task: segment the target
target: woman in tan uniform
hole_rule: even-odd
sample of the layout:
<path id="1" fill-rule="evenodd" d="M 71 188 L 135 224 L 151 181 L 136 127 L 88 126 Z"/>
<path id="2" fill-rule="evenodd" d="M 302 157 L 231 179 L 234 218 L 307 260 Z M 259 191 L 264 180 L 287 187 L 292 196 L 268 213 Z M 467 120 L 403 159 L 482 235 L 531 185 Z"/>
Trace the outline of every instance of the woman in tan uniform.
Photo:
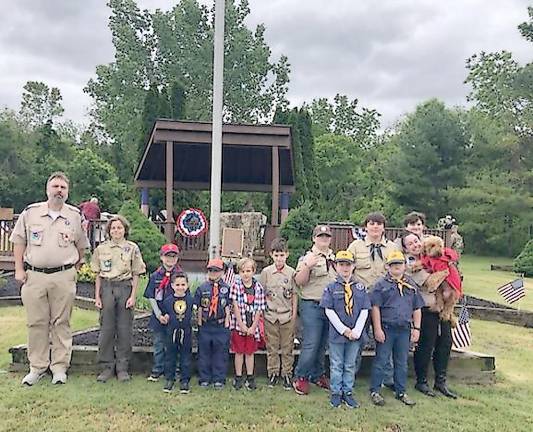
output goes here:
<path id="1" fill-rule="evenodd" d="M 91 267 L 97 274 L 95 286 L 95 304 L 100 310 L 100 330 L 98 352 L 98 360 L 103 369 L 96 379 L 100 382 L 105 382 L 116 374 L 119 381 L 126 381 L 130 379 L 128 369 L 132 346 L 132 326 L 136 292 L 140 275 L 144 273 L 146 269 L 138 246 L 133 242 L 127 240 L 130 225 L 124 217 L 118 215 L 110 219 L 106 227 L 106 235 L 108 240 L 97 247 L 92 256 Z"/>

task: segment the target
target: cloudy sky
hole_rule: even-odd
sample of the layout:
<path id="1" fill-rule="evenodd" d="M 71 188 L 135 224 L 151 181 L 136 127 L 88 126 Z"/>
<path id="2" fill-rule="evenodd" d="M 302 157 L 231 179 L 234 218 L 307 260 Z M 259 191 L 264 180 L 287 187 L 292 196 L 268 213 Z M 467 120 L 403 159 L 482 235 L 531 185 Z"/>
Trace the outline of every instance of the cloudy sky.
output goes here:
<path id="1" fill-rule="evenodd" d="M 337 92 L 358 98 L 362 105 L 376 109 L 383 114 L 383 125 L 388 126 L 425 99 L 438 97 L 450 105 L 464 105 L 468 88 L 463 83 L 466 76 L 465 59 L 479 51 L 509 50 L 520 63 L 532 62 L 533 46 L 521 38 L 516 26 L 527 19 L 528 0 L 251 0 L 250 27 L 264 22 L 267 29 L 266 37 L 276 58 L 281 54 L 287 55 L 292 67 L 289 98 L 294 105 L 318 97 L 333 97 Z M 93 76 L 96 65 L 113 61 L 114 51 L 107 26 L 109 13 L 105 0 L 0 0 L 3 12 L 0 17 L 0 106 L 18 109 L 23 85 L 27 80 L 39 80 L 60 88 L 64 99 L 65 117 L 80 122 L 88 120 L 86 114 L 91 101 L 82 91 L 89 78 Z M 168 10 L 178 0 L 137 0 L 141 8 Z"/>

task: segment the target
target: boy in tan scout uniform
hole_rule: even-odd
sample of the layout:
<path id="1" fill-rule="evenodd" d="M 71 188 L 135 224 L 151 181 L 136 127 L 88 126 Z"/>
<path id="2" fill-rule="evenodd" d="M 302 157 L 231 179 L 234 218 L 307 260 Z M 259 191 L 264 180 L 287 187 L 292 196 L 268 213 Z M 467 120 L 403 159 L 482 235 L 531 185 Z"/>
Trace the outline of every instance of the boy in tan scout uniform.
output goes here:
<path id="1" fill-rule="evenodd" d="M 355 269 L 354 273 L 359 281 L 361 281 L 369 290 L 380 277 L 386 274 L 385 263 L 385 257 L 394 250 L 399 250 L 399 247 L 393 242 L 386 239 L 384 235 L 386 223 L 386 218 L 381 212 L 374 212 L 367 215 L 365 219 L 364 224 L 367 234 L 365 239 L 356 239 L 349 245 L 348 250 L 354 255 L 355 261 Z"/>
<path id="2" fill-rule="evenodd" d="M 267 306 L 264 325 L 265 329 L 267 354 L 267 370 L 269 378 L 269 387 L 273 387 L 278 383 L 280 375 L 280 367 L 284 390 L 292 389 L 292 380 L 294 337 L 294 331 L 297 314 L 297 287 L 294 281 L 295 270 L 285 263 L 289 255 L 287 245 L 284 239 L 278 238 L 272 241 L 270 255 L 274 263 L 263 269 L 260 276 L 260 282 L 265 291 Z M 279 352 L 281 350 L 281 363 Z"/>
<path id="3" fill-rule="evenodd" d="M 91 268 L 97 275 L 95 285 L 95 304 L 100 310 L 100 328 L 98 354 L 98 360 L 104 370 L 97 376 L 97 381 L 105 382 L 116 374 L 119 381 L 126 381 L 130 379 L 128 372 L 129 361 L 132 348 L 132 329 L 135 298 L 139 277 L 146 269 L 138 246 L 133 242 L 127 240 L 130 225 L 124 217 L 118 215 L 109 220 L 106 226 L 106 234 L 109 239 L 97 247 L 93 254 L 91 261 Z"/>
<path id="4" fill-rule="evenodd" d="M 67 378 L 66 373 L 71 359 L 72 337 L 70 327 L 70 319 L 76 291 L 76 269 L 84 255 L 84 251 L 89 245 L 81 224 L 81 216 L 78 209 L 65 203 L 68 197 L 69 181 L 65 173 L 55 172 L 48 178 L 46 188 L 48 201 L 29 205 L 20 215 L 10 238 L 14 245 L 15 269 L 15 279 L 23 283 L 20 294 L 27 313 L 28 339 L 28 357 L 30 364 L 30 372 L 23 378 L 22 383 L 30 386 L 38 382 L 49 367 L 53 375 L 52 384 L 64 384 Z M 50 353 L 50 339 L 52 344 Z"/>
<path id="5" fill-rule="evenodd" d="M 329 381 L 325 373 L 325 351 L 328 338 L 329 322 L 325 314 L 324 309 L 320 307 L 320 300 L 327 285 L 335 280 L 336 274 L 334 263 L 335 256 L 330 248 L 331 240 L 331 228 L 326 225 L 317 225 L 313 231 L 313 247 L 299 260 L 294 278 L 296 283 L 301 289 L 301 299 L 299 303 L 300 318 L 303 326 L 303 342 L 295 373 L 296 380 L 292 383 L 296 394 L 305 395 L 309 394 L 309 381 L 322 388 L 329 390 Z"/>

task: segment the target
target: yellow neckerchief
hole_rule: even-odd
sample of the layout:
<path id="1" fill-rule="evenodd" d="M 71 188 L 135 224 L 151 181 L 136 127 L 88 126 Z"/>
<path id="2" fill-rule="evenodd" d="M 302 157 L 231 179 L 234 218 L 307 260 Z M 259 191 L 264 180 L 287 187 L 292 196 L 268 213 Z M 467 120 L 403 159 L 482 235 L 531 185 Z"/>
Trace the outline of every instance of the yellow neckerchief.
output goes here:
<path id="1" fill-rule="evenodd" d="M 353 315 L 353 291 L 351 286 L 353 282 L 344 282 L 344 294 L 345 310 L 348 315 L 351 316 Z"/>
<path id="2" fill-rule="evenodd" d="M 400 296 L 403 296 L 403 288 L 407 288 L 414 289 L 411 285 L 404 280 L 403 275 L 402 277 L 398 279 L 391 276 L 392 281 L 397 283 L 397 286 L 399 290 L 400 294 Z"/>

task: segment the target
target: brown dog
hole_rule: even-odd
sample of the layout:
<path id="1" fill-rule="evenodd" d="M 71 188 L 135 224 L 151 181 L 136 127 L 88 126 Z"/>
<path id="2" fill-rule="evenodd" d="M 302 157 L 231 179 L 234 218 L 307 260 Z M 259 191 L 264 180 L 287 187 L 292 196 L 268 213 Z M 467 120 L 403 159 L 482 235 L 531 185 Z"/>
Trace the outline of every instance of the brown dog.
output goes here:
<path id="1" fill-rule="evenodd" d="M 448 249 L 444 247 L 444 242 L 440 237 L 434 236 L 429 236 L 423 240 L 422 255 L 421 261 L 425 269 L 432 274 L 428 280 L 431 286 L 427 286 L 429 293 L 434 289 L 436 301 L 434 305 L 430 306 L 430 310 L 439 313 L 440 318 L 444 321 L 450 321 L 454 328 L 456 324 L 456 319 L 454 315 L 454 307 L 460 297 L 460 290 L 450 284 L 456 281 L 455 273 L 458 273 L 455 262 L 451 259 Z"/>

